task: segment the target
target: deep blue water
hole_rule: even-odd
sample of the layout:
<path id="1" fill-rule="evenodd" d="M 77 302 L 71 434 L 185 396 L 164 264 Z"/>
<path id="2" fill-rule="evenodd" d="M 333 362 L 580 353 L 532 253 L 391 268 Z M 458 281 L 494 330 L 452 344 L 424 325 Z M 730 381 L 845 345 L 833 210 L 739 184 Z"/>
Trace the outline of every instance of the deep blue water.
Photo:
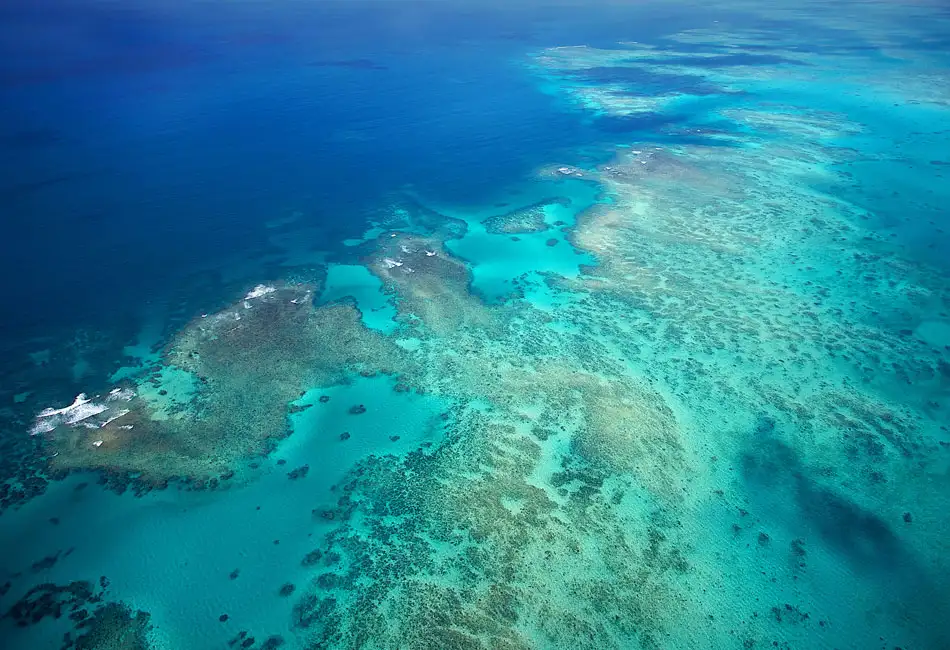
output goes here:
<path id="1" fill-rule="evenodd" d="M 196 4 L 169 10 L 156 3 L 53 2 L 5 4 L 0 15 L 0 65 L 3 233 L 0 270 L 5 277 L 30 276 L 6 288 L 7 305 L 16 304 L 17 319 L 2 319 L 8 338 L 54 330 L 61 323 L 99 323 L 166 291 L 200 268 L 215 267 L 214 260 L 261 252 L 264 222 L 299 209 L 334 242 L 363 231 L 366 211 L 378 205 L 382 197 L 410 182 L 423 193 L 454 201 L 471 200 L 495 185 L 513 183 L 574 145 L 596 143 L 599 134 L 542 93 L 510 61 L 517 52 L 565 42 L 611 42 L 620 37 L 657 35 L 689 18 L 674 9 L 675 20 L 650 24 L 614 23 L 578 8 L 499 12 L 453 4 L 335 2 L 244 4 L 239 7 Z"/>

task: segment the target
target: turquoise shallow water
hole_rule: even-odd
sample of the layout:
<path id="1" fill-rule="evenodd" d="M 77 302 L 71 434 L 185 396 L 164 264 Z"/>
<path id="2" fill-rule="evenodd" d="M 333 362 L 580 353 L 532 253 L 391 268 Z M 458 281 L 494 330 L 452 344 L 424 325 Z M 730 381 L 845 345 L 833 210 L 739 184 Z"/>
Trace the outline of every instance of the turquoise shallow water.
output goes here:
<path id="1" fill-rule="evenodd" d="M 23 159 L 3 197 L 18 243 L 3 264 L 22 264 L 28 244 L 43 242 L 48 265 L 31 276 L 18 266 L 5 320 L 0 395 L 0 632 L 4 648 L 200 650 L 219 648 L 904 648 L 950 648 L 947 535 L 950 464 L 950 285 L 946 259 L 950 182 L 950 19 L 942 5 L 869 2 L 806 6 L 512 7 L 397 3 L 233 8 L 209 22 L 203 12 L 116 14 L 98 4 L 41 19 L 30 5 L 5 10 L 4 17 L 48 34 L 67 23 L 108 36 L 86 53 L 37 38 L 28 57 L 0 67 L 11 116 L 0 144 Z M 123 161 L 118 178 L 63 171 L 104 159 Z M 56 112 L 52 97 L 78 92 L 85 102 L 69 120 Z M 23 53 L 27 44 L 7 35 L 2 50 Z"/>
<path id="2" fill-rule="evenodd" d="M 465 236 L 448 244 L 449 251 L 462 259 L 474 262 L 472 285 L 473 290 L 489 302 L 511 293 L 513 280 L 527 274 L 536 273 L 553 273 L 566 277 L 576 277 L 579 265 L 592 263 L 595 259 L 571 247 L 565 235 L 574 224 L 577 215 L 597 203 L 599 189 L 596 185 L 575 180 L 544 184 L 540 187 L 531 187 L 527 197 L 520 193 L 502 206 L 498 204 L 492 209 L 473 213 L 445 211 L 448 216 L 464 221 L 467 225 Z M 484 223 L 495 215 L 488 212 L 508 211 L 514 212 L 545 201 L 544 192 L 552 193 L 563 201 L 542 206 L 544 229 L 536 232 L 522 232 L 514 235 L 501 232 L 491 232 Z"/>
<path id="3" fill-rule="evenodd" d="M 366 326 L 389 334 L 397 327 L 394 318 L 397 312 L 383 293 L 383 284 L 363 266 L 333 265 L 328 270 L 326 288 L 319 299 L 327 303 L 342 299 L 354 299 L 362 313 L 362 320 Z"/>
<path id="4" fill-rule="evenodd" d="M 48 570 L 32 573 L 55 583 L 108 576 L 110 591 L 123 594 L 123 600 L 168 622 L 157 626 L 155 636 L 161 647 L 223 647 L 243 628 L 259 636 L 292 635 L 292 626 L 284 607 L 266 607 L 262 603 L 285 600 L 278 595 L 284 583 L 306 586 L 314 568 L 301 566 L 301 559 L 322 546 L 321 538 L 332 529 L 332 522 L 322 516 L 335 505 L 337 491 L 350 468 L 372 453 L 400 454 L 440 442 L 444 427 L 439 399 L 394 392 L 386 378 L 370 378 L 306 394 L 297 403 L 314 405 L 291 418 L 292 433 L 261 466 L 251 484 L 215 493 L 180 492 L 173 489 L 139 498 L 102 493 L 90 476 L 72 477 L 54 486 L 47 495 L 18 512 L 16 529 L 5 528 L 3 541 L 10 565 L 28 567 L 37 559 L 67 552 L 56 532 L 74 530 L 72 551 Z M 20 632 L 8 629 L 6 639 L 16 647 L 40 647 L 54 630 L 33 629 Z M 364 415 L 350 415 L 349 407 L 363 403 L 372 404 Z M 289 475 L 302 466 L 308 469 L 306 475 L 292 480 Z M 221 613 L 241 623 L 218 623 Z"/>

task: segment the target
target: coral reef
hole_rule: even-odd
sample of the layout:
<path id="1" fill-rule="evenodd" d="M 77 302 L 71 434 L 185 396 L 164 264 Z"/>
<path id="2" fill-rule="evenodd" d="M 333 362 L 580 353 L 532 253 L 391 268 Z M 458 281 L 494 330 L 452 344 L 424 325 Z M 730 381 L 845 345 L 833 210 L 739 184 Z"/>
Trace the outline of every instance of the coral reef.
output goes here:
<path id="1" fill-rule="evenodd" d="M 336 509 L 316 514 L 338 523 L 326 549 L 310 553 L 302 562 L 320 573 L 295 606 L 295 625 L 309 633 L 313 647 L 447 647 L 626 646 L 661 647 L 661 638 L 678 625 L 672 603 L 682 596 L 675 579 L 691 570 L 676 542 L 680 534 L 668 509 L 678 507 L 692 461 L 671 407 L 647 382 L 631 380 L 617 363 L 607 362 L 582 339 L 542 333 L 535 326 L 546 319 L 526 303 L 488 307 L 469 294 L 467 269 L 435 240 L 402 235 L 380 238 L 380 250 L 369 263 L 393 293 L 407 333 L 421 342 L 414 355 L 420 362 L 400 378 L 405 385 L 444 396 L 457 405 L 446 416 L 451 437 L 434 451 L 367 459 L 353 471 Z M 618 507 L 627 492 L 637 493 L 654 505 L 646 511 Z M 570 602 L 578 594 L 601 602 L 578 610 Z M 553 564 L 574 569 L 554 577 L 546 568 Z"/>
<path id="2" fill-rule="evenodd" d="M 136 472 L 136 483 L 160 484 L 174 478 L 190 478 L 197 485 L 217 486 L 240 460 L 269 452 L 274 441 L 287 435 L 289 405 L 305 388 L 343 383 L 349 375 L 366 369 L 394 373 L 404 355 L 399 347 L 363 326 L 354 307 L 338 304 L 315 308 L 311 305 L 313 288 L 306 285 L 257 286 L 238 302 L 220 312 L 196 318 L 167 345 L 160 368 L 135 387 L 116 388 L 102 397 L 79 396 L 71 406 L 40 412 L 33 432 L 44 435 L 53 451 L 52 466 L 57 469 L 105 469 L 118 477 Z M 168 386 L 168 396 L 158 394 Z"/>
<path id="3" fill-rule="evenodd" d="M 892 151 L 862 152 L 851 146 L 879 125 L 862 102 L 862 83 L 902 101 L 946 105 L 946 87 L 894 76 L 872 83 L 840 51 L 772 47 L 784 79 L 757 70 L 762 34 L 714 35 L 699 30 L 667 38 L 662 44 L 551 48 L 535 56 L 530 69 L 624 142 L 595 164 L 541 168 L 542 195 L 596 183 L 598 202 L 571 222 L 548 222 L 549 211 L 581 204 L 565 195 L 497 216 L 498 206 L 466 221 L 448 217 L 414 199 L 401 199 L 353 249 L 396 308 L 396 326 L 390 335 L 366 328 L 353 299 L 313 308 L 314 284 L 259 285 L 224 310 L 195 319 L 177 333 L 147 377 L 40 412 L 32 431 L 54 451 L 53 470 L 94 469 L 117 491 L 187 478 L 195 490 L 227 487 L 244 461 L 267 454 L 288 430 L 288 416 L 310 408 L 298 402 L 305 392 L 380 373 L 396 376 L 394 390 L 444 399 L 445 436 L 401 456 L 377 447 L 330 489 L 336 502 L 316 501 L 306 524 L 327 535 L 299 560 L 298 574 L 269 582 L 268 592 L 293 604 L 292 621 L 301 640 L 313 648 L 522 648 L 871 647 L 879 642 L 906 647 L 947 647 L 950 594 L 936 577 L 946 573 L 947 411 L 950 406 L 950 293 L 944 268 L 918 259 L 859 203 L 823 189 L 849 187 L 860 164 L 894 158 Z M 567 239 L 539 235 L 538 255 L 588 260 L 576 276 L 520 271 L 491 304 L 473 290 L 480 246 L 454 257 L 450 240 L 464 241 L 468 222 L 484 247 L 560 227 Z M 17 624 L 63 614 L 94 621 L 88 643 L 144 643 L 148 617 L 111 604 L 90 614 L 84 606 L 98 596 L 88 583 L 39 586 L 10 610 Z M 367 443 L 362 427 L 382 411 L 371 399 L 335 400 L 345 420 L 326 437 L 349 452 Z M 811 85 L 847 83 L 839 113 L 814 109 Z M 785 104 L 737 102 L 764 84 L 784 84 Z M 687 128 L 680 120 L 652 121 L 663 108 L 684 105 L 706 117 Z M 294 490 L 308 489 L 322 472 L 305 463 L 286 473 Z M 42 486 L 5 486 L 0 496 L 11 503 Z M 252 648 L 258 640 L 243 630 L 228 641 L 231 647 Z M 46 571 L 60 556 L 38 559 L 35 571 Z M 397 443 L 401 437 L 380 426 L 382 438 Z M 280 647 L 284 639 L 270 636 L 263 647 Z"/>
<path id="4" fill-rule="evenodd" d="M 109 580 L 102 576 L 98 591 L 91 582 L 77 581 L 62 586 L 51 583 L 38 584 L 27 592 L 6 612 L 5 617 L 13 619 L 18 626 L 24 627 L 38 623 L 48 616 L 57 619 L 68 613 L 68 617 L 73 623 L 73 630 L 64 634 L 61 650 L 147 650 L 152 647 L 148 637 L 151 627 L 149 613 L 142 611 L 134 611 L 123 603 L 103 601 Z"/>
<path id="5" fill-rule="evenodd" d="M 470 271 L 464 262 L 449 255 L 438 238 L 398 233 L 380 235 L 377 244 L 377 249 L 367 260 L 367 266 L 383 283 L 386 290 L 395 295 L 399 321 L 411 324 L 422 324 L 436 336 L 451 336 L 460 328 L 470 325 L 488 326 L 490 316 L 479 299 L 469 293 Z"/>
<path id="6" fill-rule="evenodd" d="M 600 184 L 606 199 L 580 216 L 568 242 L 597 258 L 578 278 L 523 276 L 507 300 L 491 306 L 474 297 L 466 264 L 449 256 L 440 237 L 385 232 L 366 262 L 395 299 L 404 336 L 420 362 L 400 378 L 401 385 L 452 399 L 450 436 L 433 452 L 365 460 L 352 472 L 335 509 L 320 516 L 338 523 L 321 555 L 307 556 L 316 577 L 295 606 L 294 623 L 310 633 L 312 647 L 697 647 L 846 645 L 854 639 L 827 621 L 864 620 L 864 611 L 883 611 L 866 641 L 884 634 L 939 648 L 947 639 L 925 621 L 943 619 L 950 598 L 919 564 L 919 556 L 944 567 L 937 535 L 913 533 L 919 504 L 939 519 L 939 495 L 947 486 L 940 446 L 947 434 L 938 414 L 947 406 L 946 350 L 928 312 L 946 313 L 950 298 L 940 271 L 911 258 L 868 225 L 865 211 L 815 190 L 816 184 L 840 181 L 837 168 L 855 163 L 856 153 L 830 140 L 862 133 L 865 126 L 804 106 L 722 111 L 721 118 L 738 126 L 687 134 L 671 123 L 668 141 L 635 143 L 584 176 Z M 546 51 L 532 65 L 585 105 L 616 117 L 649 113 L 672 98 L 637 98 L 623 92 L 625 79 L 693 75 L 689 91 L 696 96 L 727 96 L 755 74 L 752 65 L 691 65 L 690 35 L 684 35 L 681 54 L 672 43 L 662 52 L 631 44 L 609 51 L 585 47 Z M 481 222 L 497 236 L 540 225 L 518 212 Z M 816 565 L 830 557 L 849 568 L 848 578 L 831 586 Z M 814 75 L 801 52 L 787 52 L 793 76 Z M 918 504 L 908 526 L 906 503 Z"/>
<path id="7" fill-rule="evenodd" d="M 521 234 L 542 232 L 550 228 L 546 219 L 545 207 L 551 205 L 569 205 L 569 201 L 560 197 L 538 202 L 504 214 L 490 217 L 482 221 L 486 231 L 492 234 Z"/>
<path id="8" fill-rule="evenodd" d="M 618 516 L 600 478 L 584 477 L 581 461 L 564 496 L 551 494 L 530 481 L 546 449 L 497 414 L 465 409 L 457 414 L 456 441 L 429 456 L 417 453 L 396 466 L 382 459 L 368 460 L 346 487 L 339 516 L 344 524 L 330 537 L 330 548 L 340 559 L 325 562 L 314 594 L 297 603 L 297 625 L 314 631 L 314 646 L 357 647 L 367 643 L 385 647 L 403 643 L 408 647 L 618 647 L 635 643 L 658 648 L 676 596 L 668 575 L 690 571 L 671 541 L 677 534 L 658 512 L 649 521 L 635 522 Z M 555 575 L 546 570 L 552 565 L 563 569 Z"/>
<path id="9" fill-rule="evenodd" d="M 152 647 L 147 637 L 151 626 L 149 613 L 141 611 L 134 612 L 124 604 L 110 603 L 97 609 L 83 625 L 85 632 L 76 638 L 72 647 L 76 650 L 147 650 Z"/>

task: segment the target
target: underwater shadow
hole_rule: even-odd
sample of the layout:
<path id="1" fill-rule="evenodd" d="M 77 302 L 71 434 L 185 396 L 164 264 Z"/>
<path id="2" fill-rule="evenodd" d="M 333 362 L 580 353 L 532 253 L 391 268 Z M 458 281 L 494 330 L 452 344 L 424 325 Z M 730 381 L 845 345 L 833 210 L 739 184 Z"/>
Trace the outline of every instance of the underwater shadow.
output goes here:
<path id="1" fill-rule="evenodd" d="M 797 451 L 776 436 L 774 419 L 762 416 L 749 446 L 742 454 L 742 467 L 743 477 L 750 491 L 790 489 L 796 514 L 814 529 L 828 545 L 855 565 L 867 570 L 890 570 L 915 564 L 887 522 L 876 514 L 819 482 L 813 475 L 813 470 L 802 461 Z M 914 567 L 913 573 L 923 574 L 919 567 Z"/>
<path id="2" fill-rule="evenodd" d="M 700 96 L 725 94 L 725 90 L 709 83 L 699 76 L 693 75 L 653 72 L 640 65 L 630 65 L 628 66 L 604 66 L 588 68 L 572 72 L 571 75 L 586 82 L 600 84 L 621 84 L 641 93 L 658 94 L 674 93 Z"/>
<path id="3" fill-rule="evenodd" d="M 807 466 L 798 451 L 778 437 L 774 419 L 762 415 L 740 458 L 742 477 L 750 494 L 764 493 L 778 496 L 782 501 L 772 500 L 769 505 L 775 515 L 785 520 L 790 533 L 796 536 L 806 531 L 814 531 L 827 548 L 840 556 L 860 573 L 874 581 L 895 610 L 891 611 L 902 627 L 913 632 L 921 647 L 950 648 L 950 631 L 933 622 L 946 620 L 950 613 L 950 595 L 942 581 L 932 578 L 932 569 L 923 563 L 907 548 L 885 519 L 822 482 L 823 471 Z"/>

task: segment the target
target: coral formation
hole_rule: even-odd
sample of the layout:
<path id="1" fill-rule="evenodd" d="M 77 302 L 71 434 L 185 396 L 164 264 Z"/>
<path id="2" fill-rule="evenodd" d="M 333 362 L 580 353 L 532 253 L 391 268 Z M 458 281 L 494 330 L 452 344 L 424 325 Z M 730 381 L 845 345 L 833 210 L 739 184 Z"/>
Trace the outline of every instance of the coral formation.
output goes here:
<path id="1" fill-rule="evenodd" d="M 569 200 L 558 197 L 526 206 L 507 213 L 490 217 L 482 221 L 487 232 L 493 234 L 521 234 L 542 232 L 549 229 L 545 208 L 550 205 L 570 205 Z"/>
<path id="2" fill-rule="evenodd" d="M 469 325 L 487 326 L 490 316 L 479 299 L 469 293 L 470 271 L 464 262 L 450 255 L 437 238 L 399 233 L 395 236 L 383 235 L 379 237 L 377 249 L 368 260 L 368 267 L 383 283 L 386 290 L 395 295 L 399 321 L 409 324 L 422 324 L 435 335 L 452 336 L 454 332 Z"/>
<path id="3" fill-rule="evenodd" d="M 295 608 L 295 622 L 310 635 L 314 647 L 408 646 L 413 647 L 534 647 L 538 645 L 599 647 L 635 644 L 660 648 L 660 638 L 677 625 L 671 603 L 681 596 L 674 577 L 690 572 L 689 564 L 674 542 L 680 534 L 666 508 L 675 507 L 690 473 L 690 452 L 681 439 L 676 416 L 661 395 L 644 382 L 629 379 L 619 364 L 607 361 L 583 339 L 535 329 L 545 318 L 526 303 L 489 307 L 469 294 L 467 268 L 433 239 L 402 235 L 380 238 L 380 250 L 369 263 L 393 294 L 407 334 L 420 341 L 414 356 L 422 361 L 400 377 L 405 386 L 447 397 L 457 405 L 445 414 L 451 437 L 434 451 L 364 460 L 351 475 L 336 509 L 314 514 L 338 523 L 327 549 L 309 554 L 302 562 L 319 573 Z M 595 607 L 565 614 L 570 594 L 595 595 L 613 614 L 608 618 Z M 655 504 L 647 512 L 618 507 L 628 491 Z M 544 568 L 552 564 L 577 568 L 556 579 Z"/>
<path id="4" fill-rule="evenodd" d="M 110 603 L 97 609 L 83 626 L 87 630 L 75 639 L 75 643 L 71 647 L 77 650 L 147 650 L 152 647 L 148 640 L 148 633 L 151 627 L 149 614 L 142 611 L 134 612 L 124 604 Z"/>
<path id="5" fill-rule="evenodd" d="M 865 128 L 833 115 L 798 106 L 721 112 L 753 146 L 738 146 L 728 128 L 687 135 L 670 127 L 671 142 L 645 142 L 618 149 L 613 159 L 584 174 L 602 187 L 606 199 L 580 216 L 568 241 L 597 259 L 578 278 L 522 277 L 504 304 L 489 306 L 471 294 L 471 275 L 460 260 L 451 259 L 440 237 L 386 233 L 367 262 L 395 299 L 404 337 L 422 362 L 399 378 L 403 386 L 452 398 L 450 437 L 433 452 L 364 460 L 349 476 L 336 509 L 321 516 L 338 523 L 322 556 L 313 556 L 314 583 L 296 604 L 294 621 L 311 635 L 313 647 L 693 647 L 772 646 L 853 642 L 825 622 L 886 604 L 879 625 L 938 648 L 945 639 L 923 621 L 942 619 L 949 598 L 916 562 L 917 555 L 935 558 L 942 542 L 932 535 L 908 537 L 897 525 L 909 501 L 938 509 L 932 486 L 947 486 L 941 463 L 939 410 L 947 403 L 946 350 L 921 322 L 929 309 L 946 311 L 950 296 L 938 270 L 913 261 L 866 225 L 863 210 L 815 192 L 815 183 L 836 180 L 836 166 L 853 164 L 856 152 L 830 142 Z M 620 91 L 625 76 L 691 74 L 696 96 L 728 95 L 753 69 L 691 65 L 685 54 L 663 51 L 672 60 L 661 65 L 651 48 L 629 45 L 611 51 L 568 47 L 546 52 L 533 63 L 588 106 L 616 116 L 650 111 L 671 98 L 634 98 Z M 828 586 L 813 564 L 829 554 L 850 567 L 849 588 Z M 519 218 L 481 221 L 493 235 L 533 226 Z M 867 593 L 852 613 L 837 606 L 856 584 Z M 615 89 L 589 79 L 615 77 Z M 801 601 L 779 600 L 792 588 Z M 790 51 L 787 60 L 800 62 L 805 55 Z M 549 181 L 563 174 L 542 169 Z"/>
<path id="6" fill-rule="evenodd" d="M 365 369 L 393 373 L 404 355 L 399 347 L 363 326 L 354 307 L 338 304 L 315 308 L 311 305 L 313 288 L 306 285 L 259 286 L 238 302 L 220 312 L 197 318 L 174 337 L 165 351 L 162 365 L 144 382 L 132 388 L 117 388 L 101 397 L 78 396 L 72 406 L 40 412 L 34 431 L 45 436 L 55 453 L 51 464 L 58 469 L 106 469 L 118 475 L 135 472 L 138 482 L 157 484 L 179 476 L 218 485 L 241 459 L 269 452 L 274 441 L 287 435 L 289 404 L 307 387 L 332 385 L 346 381 L 349 375 Z M 158 386 L 169 386 L 170 395 L 158 397 Z"/>
<path id="7" fill-rule="evenodd" d="M 62 586 L 51 583 L 39 584 L 29 590 L 6 612 L 5 617 L 13 619 L 18 626 L 24 627 L 38 623 L 48 617 L 59 619 L 66 613 L 73 624 L 73 630 L 64 634 L 61 650 L 147 650 L 152 647 L 148 637 L 151 629 L 149 612 L 134 611 L 123 603 L 103 601 L 108 582 L 104 576 L 100 579 L 100 589 L 96 590 L 92 583 L 85 581 L 76 581 Z"/>
<path id="8" fill-rule="evenodd" d="M 601 477 L 585 476 L 581 462 L 563 496 L 531 484 L 546 449 L 498 414 L 465 409 L 457 414 L 456 441 L 429 456 L 417 453 L 396 466 L 382 459 L 366 461 L 340 501 L 342 526 L 330 537 L 330 549 L 341 556 L 318 576 L 316 593 L 297 604 L 297 624 L 314 632 L 314 646 L 358 647 L 366 642 L 385 647 L 403 642 L 409 647 L 525 647 L 547 646 L 614 647 L 635 642 L 657 648 L 665 626 L 674 623 L 668 616 L 675 595 L 668 575 L 690 571 L 672 542 L 677 532 L 658 513 L 645 522 L 618 518 Z M 567 603 L 578 605 L 596 597 L 597 608 L 571 608 Z M 544 568 L 552 566 L 572 569 L 554 576 Z M 564 442 L 552 436 L 547 443 Z M 454 576 L 448 584 L 440 576 Z"/>

